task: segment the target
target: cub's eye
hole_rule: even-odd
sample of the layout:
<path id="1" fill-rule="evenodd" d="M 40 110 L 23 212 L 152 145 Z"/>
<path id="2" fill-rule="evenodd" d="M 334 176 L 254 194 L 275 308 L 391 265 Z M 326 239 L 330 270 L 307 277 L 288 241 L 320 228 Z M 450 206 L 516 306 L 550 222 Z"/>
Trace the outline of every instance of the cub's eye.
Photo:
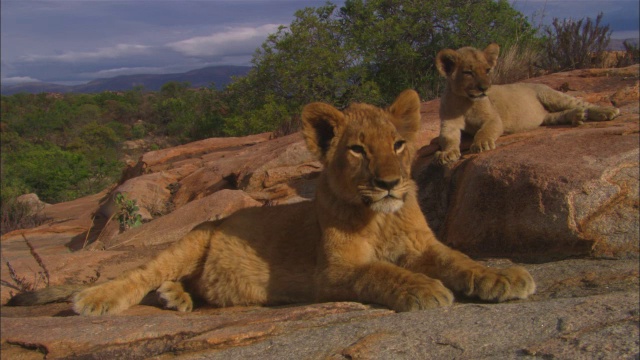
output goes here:
<path id="1" fill-rule="evenodd" d="M 365 154 L 365 150 L 363 146 L 359 145 L 351 145 L 350 147 L 349 145 L 349 150 L 353 153 L 357 155 L 363 155 Z"/>
<path id="2" fill-rule="evenodd" d="M 489 74 L 491 70 L 490 68 L 488 69 L 486 69 L 486 74 Z"/>
<path id="3" fill-rule="evenodd" d="M 399 140 L 394 143 L 394 151 L 397 153 L 402 152 L 400 151 L 404 150 L 405 145 L 405 141 L 403 140 Z"/>
<path id="4" fill-rule="evenodd" d="M 466 70 L 462 72 L 464 75 L 468 76 L 472 76 L 473 74 L 473 72 L 469 70 Z"/>

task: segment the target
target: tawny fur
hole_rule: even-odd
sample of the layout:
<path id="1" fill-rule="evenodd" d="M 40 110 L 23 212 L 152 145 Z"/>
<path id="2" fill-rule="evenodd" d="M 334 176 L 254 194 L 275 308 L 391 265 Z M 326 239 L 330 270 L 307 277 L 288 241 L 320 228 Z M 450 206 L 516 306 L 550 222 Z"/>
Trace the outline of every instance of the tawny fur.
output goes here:
<path id="1" fill-rule="evenodd" d="M 353 301 L 382 304 L 397 311 L 416 310 L 448 305 L 453 301 L 453 292 L 490 301 L 525 298 L 534 292 L 535 284 L 529 273 L 522 267 L 499 269 L 488 268 L 437 241 L 427 224 L 416 199 L 416 186 L 410 177 L 410 166 L 416 152 L 415 136 L 420 124 L 420 101 L 415 91 L 407 90 L 400 95 L 391 107 L 385 110 L 364 104 L 354 104 L 342 112 L 327 104 L 313 103 L 306 106 L 302 114 L 304 136 L 310 151 L 323 162 L 325 169 L 319 178 L 315 200 L 288 205 L 244 209 L 223 220 L 201 224 L 150 262 L 111 281 L 85 289 L 74 297 L 74 310 L 83 316 L 116 313 L 138 303 L 150 291 L 157 290 L 170 308 L 189 312 L 193 306 L 190 294 L 194 294 L 215 306 L 248 305 L 267 305 L 298 302 Z"/>
<path id="2" fill-rule="evenodd" d="M 521 83 L 505 85 L 491 85 L 490 72 L 497 62 L 500 47 L 496 44 L 491 44 L 482 51 L 471 47 L 466 47 L 456 50 L 446 49 L 439 52 L 436 58 L 436 65 L 440 73 L 447 79 L 445 92 L 441 99 L 440 112 L 441 123 L 440 142 L 441 151 L 436 153 L 436 160 L 443 165 L 460 159 L 460 143 L 461 131 L 475 136 L 470 149 L 473 153 L 494 149 L 496 140 L 502 135 L 533 129 L 541 125 L 564 124 L 580 125 L 586 120 L 600 121 L 611 120 L 620 113 L 617 108 L 597 106 L 554 90 L 545 85 L 539 84 Z"/>

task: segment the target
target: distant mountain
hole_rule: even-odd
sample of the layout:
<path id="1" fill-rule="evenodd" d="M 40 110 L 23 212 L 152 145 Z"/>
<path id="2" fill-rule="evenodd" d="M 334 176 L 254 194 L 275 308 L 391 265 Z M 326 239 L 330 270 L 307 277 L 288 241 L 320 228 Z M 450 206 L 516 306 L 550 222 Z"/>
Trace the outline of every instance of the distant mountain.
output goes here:
<path id="1" fill-rule="evenodd" d="M 163 85 L 170 81 L 189 82 L 192 87 L 206 87 L 214 83 L 216 87 L 220 89 L 230 83 L 232 76 L 245 76 L 251 68 L 247 66 L 213 66 L 194 70 L 183 73 L 126 75 L 107 78 L 97 79 L 85 84 L 70 86 L 40 82 L 36 82 L 6 85 L 2 85 L 0 90 L 3 95 L 10 95 L 22 92 L 29 93 L 54 92 L 57 93 L 97 93 L 105 91 L 125 91 L 133 89 L 136 86 L 143 86 L 145 90 L 152 91 L 159 91 Z"/>

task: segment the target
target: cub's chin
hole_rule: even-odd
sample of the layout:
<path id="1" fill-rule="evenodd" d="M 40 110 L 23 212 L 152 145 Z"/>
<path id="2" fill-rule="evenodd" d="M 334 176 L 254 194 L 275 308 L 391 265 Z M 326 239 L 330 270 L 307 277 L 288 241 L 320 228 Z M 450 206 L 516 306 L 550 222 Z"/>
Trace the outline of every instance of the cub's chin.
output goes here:
<path id="1" fill-rule="evenodd" d="M 377 212 L 388 214 L 394 213 L 401 209 L 404 204 L 403 200 L 391 196 L 387 196 L 377 201 L 369 203 L 369 208 L 374 211 Z"/>

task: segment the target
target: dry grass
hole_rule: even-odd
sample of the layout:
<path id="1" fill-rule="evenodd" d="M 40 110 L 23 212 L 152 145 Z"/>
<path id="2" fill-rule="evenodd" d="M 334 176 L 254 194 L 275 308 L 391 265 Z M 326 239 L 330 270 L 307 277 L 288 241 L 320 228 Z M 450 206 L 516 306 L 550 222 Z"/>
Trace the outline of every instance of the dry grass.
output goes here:
<path id="1" fill-rule="evenodd" d="M 3 280 L 1 282 L 2 286 L 6 286 L 18 291 L 20 293 L 32 291 L 38 288 L 41 283 L 44 283 L 44 287 L 48 287 L 50 283 L 50 274 L 43 260 L 32 245 L 23 234 L 22 236 L 29 250 L 31 255 L 39 266 L 41 270 L 34 273 L 33 280 L 29 280 L 24 276 L 19 276 L 9 261 L 3 257 L 2 258 L 6 265 L 9 272 L 9 276 L 14 283 L 10 283 Z M 11 297 L 15 296 L 11 290 Z"/>
<path id="2" fill-rule="evenodd" d="M 498 63 L 492 73 L 492 82 L 496 84 L 507 84 L 542 75 L 543 71 L 538 66 L 541 56 L 540 51 L 529 45 L 524 44 L 515 44 L 503 51 L 499 58 Z"/>
<path id="3" fill-rule="evenodd" d="M 278 138 L 295 133 L 301 130 L 302 126 L 301 119 L 299 115 L 293 115 L 281 123 L 278 127 L 272 134 L 272 138 Z"/>

